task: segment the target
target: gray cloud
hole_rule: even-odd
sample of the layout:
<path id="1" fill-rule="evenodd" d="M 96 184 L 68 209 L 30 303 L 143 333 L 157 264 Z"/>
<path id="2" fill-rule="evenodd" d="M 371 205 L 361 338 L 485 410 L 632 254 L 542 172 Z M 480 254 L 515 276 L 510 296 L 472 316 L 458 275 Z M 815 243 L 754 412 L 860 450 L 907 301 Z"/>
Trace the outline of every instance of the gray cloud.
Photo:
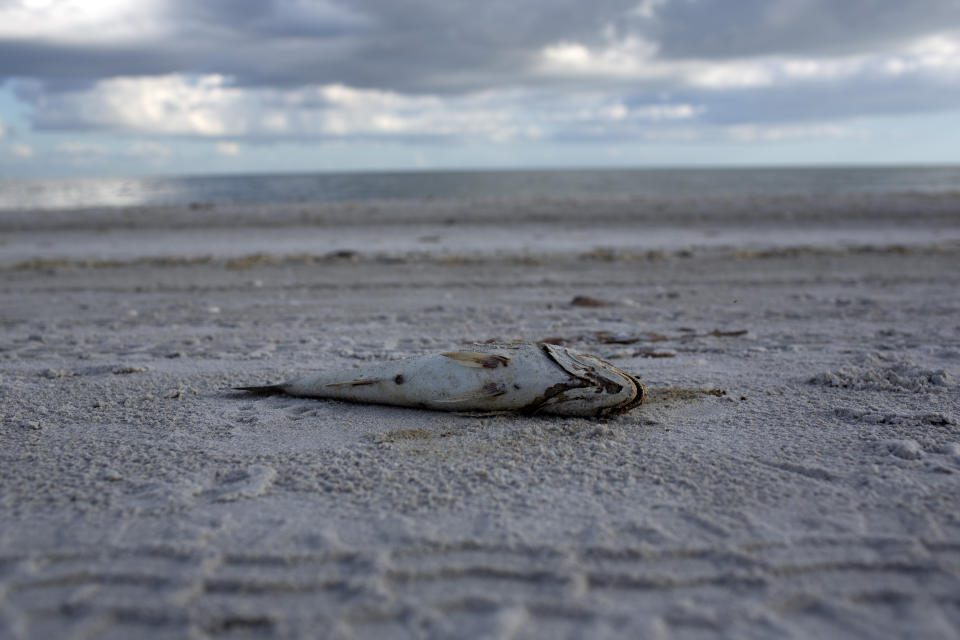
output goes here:
<path id="1" fill-rule="evenodd" d="M 339 82 L 353 86 L 386 88 L 407 91 L 458 92 L 523 80 L 521 72 L 534 52 L 555 40 L 570 39 L 588 43 L 596 41 L 604 25 L 630 9 L 635 0 L 596 0 L 590 3 L 568 0 L 517 3 L 511 0 L 490 0 L 479 5 L 458 0 L 415 0 L 399 3 L 388 0 L 362 0 L 308 5 L 294 0 L 187 2 L 169 2 L 159 19 L 171 25 L 170 33 L 123 42 L 0 39 L 0 76 L 38 77 L 55 84 L 63 78 L 93 78 L 171 73 L 219 73 L 233 76 L 240 85 L 286 85 Z"/>
<path id="2" fill-rule="evenodd" d="M 0 37 L 0 78 L 13 76 L 43 79 L 54 89 L 68 80 L 174 73 L 224 73 L 245 86 L 291 86 L 333 82 L 411 92 L 453 93 L 532 82 L 527 70 L 541 48 L 559 42 L 575 42 L 588 46 L 601 46 L 605 33 L 638 34 L 657 43 L 659 58 L 724 58 L 773 54 L 833 55 L 881 48 L 948 27 L 960 28 L 960 4 L 953 0 L 772 0 L 669 0 L 653 3 L 648 18 L 635 11 L 639 0 L 540 0 L 536 1 L 494 0 L 479 3 L 456 0 L 334 0 L 309 4 L 295 0 L 170 0 L 152 20 L 168 28 L 138 37 L 115 40 L 99 38 Z"/>
<path id="3" fill-rule="evenodd" d="M 69 88 L 80 82 L 90 82 L 102 78 L 124 75 L 153 75 L 177 71 L 183 65 L 176 63 L 182 53 L 170 53 L 154 48 L 132 48 L 128 46 L 82 45 L 51 42 L 0 40 L 0 80 L 12 78 L 32 78 L 46 80 L 53 89 L 59 86 Z"/>
<path id="4" fill-rule="evenodd" d="M 796 54 L 819 56 L 855 53 L 885 48 L 930 33 L 960 28 L 960 4 L 955 0 L 736 0 L 674 0 L 658 7 L 654 20 L 646 27 L 647 33 L 661 44 L 661 54 L 666 57 L 722 58 L 776 54 Z"/>
<path id="5" fill-rule="evenodd" d="M 32 122 L 38 129 L 111 129 L 144 134 L 277 137 L 303 135 L 447 139 L 462 130 L 474 135 L 540 135 L 562 139 L 640 134 L 646 126 L 687 126 L 687 120 L 719 127 L 744 123 L 809 122 L 867 114 L 903 113 L 955 107 L 959 102 L 960 52 L 947 53 L 947 65 L 903 53 L 903 47 L 922 36 L 960 30 L 960 3 L 954 0 L 746 0 L 734 2 L 718 0 L 488 0 L 481 3 L 458 0 L 208 0 L 169 0 L 154 12 L 152 3 L 130 3 L 131 20 L 116 20 L 108 30 L 56 28 L 56 13 L 29 25 L 36 33 L 12 33 L 0 24 L 0 79 L 15 77 L 19 97 L 33 107 Z M 619 103 L 652 115 L 658 102 L 695 108 L 681 123 L 616 116 Z M 315 88 L 332 85 L 389 92 L 329 96 Z M 138 113 L 136 96 L 154 99 L 156 108 Z M 156 77 L 151 86 L 117 80 Z M 110 92 L 128 92 L 124 105 L 110 99 Z M 190 86 L 190 77 L 209 83 L 202 91 Z M 481 92 L 496 93 L 497 98 L 471 98 Z M 0 13 L 17 3 L 0 0 Z M 229 78 L 209 85 L 213 73 Z M 552 49 L 554 67 L 543 61 Z M 797 56 L 797 66 L 782 62 Z"/>

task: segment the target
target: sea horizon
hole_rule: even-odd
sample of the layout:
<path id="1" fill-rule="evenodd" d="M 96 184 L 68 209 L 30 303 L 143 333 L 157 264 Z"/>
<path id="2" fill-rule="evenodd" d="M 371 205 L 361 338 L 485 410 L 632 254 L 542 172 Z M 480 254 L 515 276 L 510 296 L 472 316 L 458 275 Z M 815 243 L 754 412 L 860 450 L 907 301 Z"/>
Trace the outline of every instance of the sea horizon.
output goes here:
<path id="1" fill-rule="evenodd" d="M 556 198 L 608 196 L 673 198 L 742 195 L 775 196 L 905 193 L 954 193 L 960 190 L 960 164 L 854 165 L 758 166 L 546 168 L 503 169 L 490 168 L 358 170 L 305 172 L 184 174 L 125 176 L 0 177 L 0 210 L 53 210 L 143 206 L 181 206 L 218 204 L 316 202 L 425 199 Z"/>

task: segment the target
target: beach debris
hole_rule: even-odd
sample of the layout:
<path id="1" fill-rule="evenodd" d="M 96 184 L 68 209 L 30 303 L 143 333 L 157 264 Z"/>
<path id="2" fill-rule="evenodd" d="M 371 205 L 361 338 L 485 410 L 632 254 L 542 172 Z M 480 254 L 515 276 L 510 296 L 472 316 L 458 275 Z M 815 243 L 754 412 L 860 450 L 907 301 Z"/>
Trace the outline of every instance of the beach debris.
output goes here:
<path id="1" fill-rule="evenodd" d="M 606 344 L 633 344 L 642 340 L 648 342 L 658 342 L 670 340 L 668 336 L 655 332 L 650 331 L 633 334 L 618 332 L 616 333 L 602 330 L 593 332 L 595 339 L 600 342 Z"/>
<path id="2" fill-rule="evenodd" d="M 325 257 L 332 260 L 342 260 L 355 261 L 359 255 L 358 251 L 350 249 L 342 249 L 328 252 Z"/>
<path id="3" fill-rule="evenodd" d="M 569 336 L 554 335 L 541 339 L 540 342 L 558 345 L 565 345 L 577 342 L 597 342 L 601 344 L 629 345 L 641 342 L 651 343 L 668 341 L 674 338 L 658 332 L 650 331 L 632 332 L 615 332 L 604 330 L 599 330 L 588 333 Z M 681 336 L 676 339 L 682 339 L 686 336 Z"/>
<path id="4" fill-rule="evenodd" d="M 612 262 L 618 258 L 618 253 L 613 249 L 605 247 L 597 247 L 589 251 L 580 253 L 578 257 L 582 260 L 594 260 L 608 262 Z"/>
<path id="5" fill-rule="evenodd" d="M 600 307 L 609 306 L 611 303 L 601 299 L 589 296 L 581 295 L 576 295 L 570 302 L 570 306 L 585 307 Z"/>
<path id="6" fill-rule="evenodd" d="M 621 345 L 633 344 L 639 341 L 640 337 L 635 335 L 621 332 L 614 332 L 602 330 L 593 332 L 594 338 L 599 342 L 606 344 L 623 344 Z"/>
<path id="7" fill-rule="evenodd" d="M 99 477 L 102 480 L 110 482 L 117 482 L 123 480 L 123 475 L 118 471 L 110 467 L 108 467 L 103 469 Z"/>
<path id="8" fill-rule="evenodd" d="M 650 331 L 645 332 L 641 332 L 639 335 L 646 339 L 647 341 L 652 342 L 658 342 L 667 341 L 670 339 L 668 336 L 661 333 Z"/>
<path id="9" fill-rule="evenodd" d="M 237 389 L 257 393 L 282 393 L 294 396 L 320 398 L 456 412 L 508 412 L 590 417 L 603 417 L 625 413 L 644 401 L 645 387 L 637 378 L 594 356 L 549 343 L 510 343 L 506 344 L 474 344 L 467 350 L 453 351 L 368 365 L 362 368 L 320 373 L 297 378 L 275 385 L 237 387 Z"/>
<path id="10" fill-rule="evenodd" d="M 678 338 L 682 341 L 686 341 L 703 337 L 719 337 L 723 338 L 728 337 L 740 337 L 748 334 L 750 332 L 746 329 L 723 331 L 717 329 L 704 333 L 689 333 L 687 328 L 677 329 L 686 332 Z"/>
<path id="11" fill-rule="evenodd" d="M 145 366 L 119 366 L 111 369 L 111 373 L 115 375 L 125 375 L 132 374 L 148 372 L 149 368 Z"/>
<path id="12" fill-rule="evenodd" d="M 688 402 L 702 399 L 706 396 L 721 398 L 727 397 L 728 392 L 724 389 L 714 388 L 665 387 L 661 387 L 650 391 L 646 400 L 646 404 L 654 405 L 659 404 L 667 404 L 673 402 Z"/>
<path id="13" fill-rule="evenodd" d="M 737 337 L 748 334 L 748 330 L 744 329 L 740 330 L 724 331 L 720 331 L 719 329 L 715 329 L 706 335 L 714 337 Z"/>
<path id="14" fill-rule="evenodd" d="M 654 358 L 673 358 L 677 356 L 677 351 L 670 349 L 658 349 L 654 350 L 648 349 L 643 349 L 633 352 L 632 357 Z"/>

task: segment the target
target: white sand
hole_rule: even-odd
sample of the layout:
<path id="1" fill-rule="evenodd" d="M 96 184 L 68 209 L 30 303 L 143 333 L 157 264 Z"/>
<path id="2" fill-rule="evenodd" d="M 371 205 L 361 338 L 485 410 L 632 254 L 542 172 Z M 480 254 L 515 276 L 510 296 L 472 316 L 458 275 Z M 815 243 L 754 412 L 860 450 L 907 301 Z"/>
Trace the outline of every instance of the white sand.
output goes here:
<path id="1" fill-rule="evenodd" d="M 960 202 L 959 195 L 934 197 L 572 201 L 416 203 L 0 214 L 0 637 L 621 637 L 958 637 L 960 622 Z M 610 422 L 541 417 L 477 417 L 279 397 L 253 398 L 229 390 L 233 385 L 275 382 L 289 374 L 458 347 L 463 341 L 544 339 L 557 336 L 639 375 L 648 384 L 649 404 Z M 575 294 L 608 300 L 609 307 L 570 306 Z"/>

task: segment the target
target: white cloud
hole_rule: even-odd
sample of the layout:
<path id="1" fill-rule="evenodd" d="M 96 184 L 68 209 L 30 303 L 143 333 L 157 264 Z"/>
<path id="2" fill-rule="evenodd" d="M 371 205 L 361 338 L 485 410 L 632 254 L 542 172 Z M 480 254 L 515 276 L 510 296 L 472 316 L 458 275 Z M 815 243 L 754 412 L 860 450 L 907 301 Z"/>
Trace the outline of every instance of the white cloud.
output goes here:
<path id="1" fill-rule="evenodd" d="M 883 61 L 883 70 L 894 76 L 917 72 L 944 74 L 955 79 L 960 72 L 960 34 L 942 34 L 920 39 L 907 48 Z"/>
<path id="2" fill-rule="evenodd" d="M 792 57 L 779 55 L 725 60 L 720 62 L 708 60 L 673 60 L 657 58 L 657 44 L 630 35 L 616 40 L 608 29 L 606 33 L 606 45 L 592 49 L 578 42 L 565 41 L 546 46 L 540 52 L 534 67 L 536 74 L 555 77 L 560 76 L 613 80 L 662 81 L 675 86 L 714 90 L 757 88 L 846 80 L 859 76 L 872 77 L 910 73 L 928 73 L 947 74 L 941 80 L 953 80 L 955 74 L 960 73 L 960 35 L 947 33 L 923 38 L 897 50 L 832 57 Z"/>
<path id="3" fill-rule="evenodd" d="M 248 141 L 309 138 L 327 140 L 400 140 L 451 139 L 501 143 L 530 140 L 664 136 L 680 140 L 706 118 L 719 122 L 751 122 L 750 106 L 713 101 L 715 96 L 729 90 L 755 90 L 755 94 L 740 94 L 742 101 L 768 88 L 787 89 L 802 97 L 804 87 L 821 86 L 856 92 L 857 83 L 876 84 L 907 74 L 922 74 L 929 86 L 950 87 L 960 79 L 960 34 L 943 34 L 916 41 L 893 52 L 820 58 L 771 56 L 726 61 L 659 59 L 655 44 L 635 37 L 619 37 L 607 27 L 602 45 L 592 48 L 576 42 L 562 42 L 543 48 L 531 71 L 543 79 L 573 79 L 552 90 L 549 83 L 450 95 L 413 94 L 335 84 L 318 84 L 289 87 L 240 86 L 221 74 L 118 77 L 101 80 L 81 89 L 47 92 L 40 86 L 23 94 L 32 98 L 34 124 L 41 130 L 97 129 L 146 136 L 200 137 L 212 140 L 219 156 L 235 156 Z M 734 140 L 755 141 L 840 134 L 829 129 L 804 129 L 781 125 L 771 128 L 740 128 L 727 132 Z M 636 96 L 655 91 L 666 97 L 675 90 L 685 99 L 637 102 Z M 136 155 L 157 159 L 170 156 L 170 149 L 142 147 Z M 786 122 L 798 116 L 796 109 L 776 118 Z M 60 152 L 78 154 L 84 150 L 64 147 Z M 818 116 L 829 118 L 826 108 Z"/>
<path id="4" fill-rule="evenodd" d="M 170 75 L 157 77 L 117 78 L 102 81 L 87 89 L 46 95 L 36 102 L 35 120 L 42 129 L 91 128 L 150 135 L 196 136 L 217 139 L 231 137 L 274 138 L 293 137 L 401 139 L 430 137 L 461 138 L 501 142 L 520 139 L 535 139 L 552 133 L 543 126 L 548 123 L 555 131 L 584 120 L 664 120 L 692 118 L 698 113 L 694 106 L 681 104 L 627 106 L 598 94 L 552 94 L 542 109 L 530 109 L 529 101 L 538 97 L 530 91 L 505 90 L 450 97 L 427 95 L 412 96 L 388 91 L 356 88 L 335 84 L 288 89 L 235 87 L 219 74 L 197 77 Z M 224 141 L 217 151 L 222 154 L 232 154 L 234 142 Z"/>
<path id="5" fill-rule="evenodd" d="M 650 20 L 655 18 L 659 8 L 667 3 L 667 0 L 641 0 L 628 14 L 638 17 L 642 19 Z"/>
<path id="6" fill-rule="evenodd" d="M 417 151 L 412 154 L 412 160 L 413 166 L 421 169 L 425 169 L 430 167 L 431 165 L 423 153 Z"/>
<path id="7" fill-rule="evenodd" d="M 772 85 L 774 81 L 774 75 L 771 69 L 766 65 L 748 62 L 694 65 L 685 65 L 685 84 L 693 87 L 711 89 L 732 89 L 766 87 Z"/>
<path id="8" fill-rule="evenodd" d="M 107 148 L 100 144 L 78 141 L 64 141 L 55 146 L 58 153 L 74 157 L 80 157 L 101 156 L 107 154 Z"/>
<path id="9" fill-rule="evenodd" d="M 461 96 L 407 95 L 383 90 L 361 89 L 336 84 L 284 89 L 235 87 L 223 76 L 164 76 L 156 78 L 117 78 L 101 82 L 86 90 L 49 95 L 37 104 L 36 120 L 41 126 L 53 129 L 90 128 L 120 131 L 140 135 L 212 137 L 216 154 L 227 157 L 239 155 L 242 141 L 310 138 L 355 140 L 368 139 L 391 140 L 453 139 L 498 143 L 560 137 L 635 135 L 644 127 L 697 119 L 704 107 L 686 103 L 627 103 L 600 92 L 585 93 L 565 92 L 539 93 L 531 89 L 491 91 Z"/>
<path id="10" fill-rule="evenodd" d="M 167 146 L 159 143 L 147 141 L 138 141 L 128 147 L 125 152 L 125 155 L 136 158 L 146 159 L 151 161 L 162 162 L 169 158 L 172 154 L 172 150 Z"/>
<path id="11" fill-rule="evenodd" d="M 228 129 L 224 114 L 233 113 L 240 97 L 237 91 L 227 87 L 224 78 L 218 75 L 208 75 L 195 78 L 179 75 L 168 75 L 152 77 L 123 77 L 101 80 L 89 89 L 44 96 L 36 103 L 38 123 L 42 126 L 46 123 L 76 125 L 81 127 L 111 129 L 125 131 L 206 136 L 224 135 Z"/>
<path id="12" fill-rule="evenodd" d="M 578 42 L 566 41 L 546 46 L 541 51 L 536 70 L 545 75 L 567 75 L 638 76 L 647 77 L 659 75 L 665 70 L 650 66 L 650 60 L 658 50 L 656 44 L 636 36 L 631 36 L 610 43 L 602 49 L 591 49 Z"/>
<path id="13" fill-rule="evenodd" d="M 695 125 L 683 125 L 666 128 L 650 128 L 639 133 L 638 138 L 654 142 L 708 142 L 763 143 L 816 140 L 866 139 L 870 137 L 866 130 L 855 122 L 818 122 L 798 124 L 764 125 L 754 124 L 720 125 L 701 124 Z"/>
<path id="14" fill-rule="evenodd" d="M 643 121 L 654 122 L 687 120 L 695 118 L 703 112 L 703 107 L 686 104 L 647 104 L 628 106 L 619 100 L 606 104 L 601 97 L 597 97 L 594 104 L 588 103 L 577 112 L 577 121 L 591 121 L 617 123 L 623 123 L 629 121 Z M 570 119 L 564 111 L 554 117 L 562 121 Z"/>
<path id="15" fill-rule="evenodd" d="M 172 151 L 168 146 L 152 141 L 137 141 L 121 149 L 113 148 L 100 143 L 80 140 L 65 140 L 56 145 L 55 150 L 62 158 L 74 164 L 84 164 L 94 162 L 101 162 L 108 159 L 124 158 L 140 160 L 156 163 L 161 163 L 165 161 L 172 155 Z"/>
<path id="16" fill-rule="evenodd" d="M 87 167 L 95 165 L 101 165 L 108 160 L 111 153 L 109 148 L 102 144 L 94 142 L 73 140 L 66 140 L 56 144 L 54 160 L 78 167 Z"/>
<path id="17" fill-rule="evenodd" d="M 238 156 L 240 153 L 240 148 L 238 144 L 234 142 L 219 142 L 216 146 L 216 150 L 217 154 L 226 157 Z"/>
<path id="18" fill-rule="evenodd" d="M 309 26 L 322 32 L 327 29 L 366 25 L 367 21 L 362 14 L 336 0 L 273 0 L 269 2 L 244 3 L 233 6 L 230 2 L 212 3 L 160 0 L 10 0 L 0 3 L 0 40 L 25 41 L 90 46 L 95 50 L 104 46 L 133 45 L 141 50 L 155 45 L 161 49 L 183 47 L 201 50 L 209 43 L 214 43 L 214 48 L 237 45 L 237 36 L 248 42 L 258 28 L 269 34 L 275 30 L 288 31 Z M 228 11 L 235 22 L 222 19 Z"/>
<path id="19" fill-rule="evenodd" d="M 862 138 L 866 135 L 859 129 L 853 126 L 834 123 L 810 123 L 812 124 L 767 126 L 753 125 L 736 125 L 725 127 L 722 131 L 725 136 L 740 142 L 775 142 L 788 140 L 831 139 L 841 139 Z"/>
<path id="20" fill-rule="evenodd" d="M 35 154 L 34 149 L 29 145 L 21 143 L 10 145 L 10 152 L 16 157 L 26 159 L 33 158 Z"/>
<path id="21" fill-rule="evenodd" d="M 168 24 L 163 18 L 163 3 L 158 0 L 23 0 L 0 5 L 0 37 L 16 39 L 56 40 L 62 42 L 100 42 L 135 41 L 142 38 L 158 36 L 167 31 Z"/>

